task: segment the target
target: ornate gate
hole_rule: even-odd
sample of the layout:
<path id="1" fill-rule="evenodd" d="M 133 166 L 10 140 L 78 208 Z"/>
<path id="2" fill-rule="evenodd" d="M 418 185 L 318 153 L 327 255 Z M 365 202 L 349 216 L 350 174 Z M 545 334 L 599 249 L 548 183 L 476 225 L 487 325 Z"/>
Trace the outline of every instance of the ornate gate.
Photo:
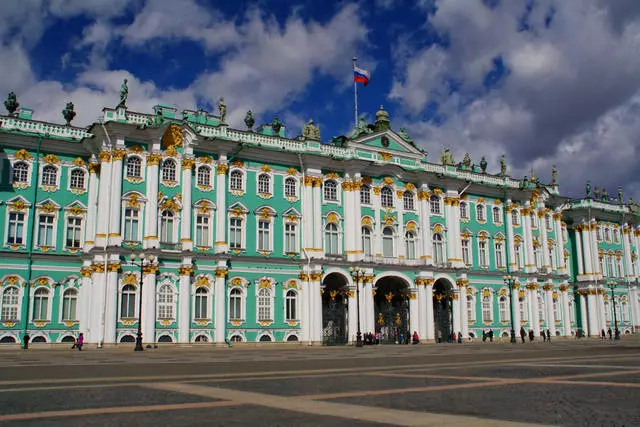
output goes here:
<path id="1" fill-rule="evenodd" d="M 452 308 L 450 295 L 444 294 L 436 294 L 433 299 L 435 327 L 435 337 L 437 342 L 440 337 L 442 342 L 446 342 L 452 331 L 452 317 L 451 308 Z"/>
<path id="2" fill-rule="evenodd" d="M 380 332 L 380 342 L 387 344 L 399 343 L 401 337 L 405 340 L 410 338 L 409 323 L 409 304 L 407 296 L 404 292 L 384 294 L 384 298 L 377 298 L 376 311 L 376 332 Z"/>
<path id="3" fill-rule="evenodd" d="M 323 323 L 323 345 L 342 345 L 347 343 L 348 339 L 348 330 L 346 321 L 348 312 L 347 299 L 343 294 L 336 291 L 323 292 L 322 301 L 322 305 L 323 311 L 322 315 Z"/>

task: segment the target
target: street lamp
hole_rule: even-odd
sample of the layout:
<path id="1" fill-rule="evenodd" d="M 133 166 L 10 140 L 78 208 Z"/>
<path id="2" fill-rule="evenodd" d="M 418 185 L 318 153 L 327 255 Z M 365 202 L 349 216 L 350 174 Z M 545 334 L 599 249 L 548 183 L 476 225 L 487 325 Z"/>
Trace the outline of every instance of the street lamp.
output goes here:
<path id="1" fill-rule="evenodd" d="M 356 347 L 362 347 L 363 343 L 362 340 L 362 336 L 360 326 L 360 304 L 359 293 L 360 281 L 364 279 L 365 275 L 364 269 L 357 267 L 350 267 L 349 269 L 352 276 L 355 282 L 356 288 L 357 315 L 357 326 L 356 343 Z"/>
<path id="2" fill-rule="evenodd" d="M 510 299 L 509 297 L 510 305 L 511 331 L 511 335 L 510 342 L 514 344 L 517 343 L 515 334 L 514 319 L 514 309 L 513 305 L 514 293 L 514 286 L 516 278 L 511 275 L 506 275 L 503 277 L 505 284 L 508 285 L 510 293 Z"/>
<path id="3" fill-rule="evenodd" d="M 614 332 L 615 340 L 619 340 L 620 338 L 620 334 L 618 328 L 616 309 L 615 301 L 615 297 L 614 290 L 617 283 L 615 280 L 611 279 L 607 281 L 607 285 L 611 291 L 611 295 L 613 307 L 614 321 Z"/>
<path id="4" fill-rule="evenodd" d="M 138 266 L 140 270 L 139 287 L 139 297 L 138 328 L 136 338 L 136 343 L 134 351 L 143 351 L 142 338 L 142 327 L 141 329 L 142 321 L 142 290 L 143 284 L 144 266 L 153 263 L 155 257 L 152 255 L 147 255 L 143 253 L 138 254 L 132 253 L 130 257 L 132 259 L 128 262 L 134 266 Z"/>

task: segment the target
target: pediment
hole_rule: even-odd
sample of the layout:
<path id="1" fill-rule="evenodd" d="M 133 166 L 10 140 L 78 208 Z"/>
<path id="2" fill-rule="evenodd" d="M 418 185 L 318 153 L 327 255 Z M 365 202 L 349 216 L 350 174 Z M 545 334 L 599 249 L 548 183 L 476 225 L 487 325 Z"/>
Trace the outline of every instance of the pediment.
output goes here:
<path id="1" fill-rule="evenodd" d="M 392 130 L 385 130 L 387 131 L 363 135 L 349 141 L 348 146 L 352 148 L 375 152 L 385 152 L 394 155 L 399 155 L 421 159 L 425 156 L 425 153 L 412 143 L 406 140 Z"/>

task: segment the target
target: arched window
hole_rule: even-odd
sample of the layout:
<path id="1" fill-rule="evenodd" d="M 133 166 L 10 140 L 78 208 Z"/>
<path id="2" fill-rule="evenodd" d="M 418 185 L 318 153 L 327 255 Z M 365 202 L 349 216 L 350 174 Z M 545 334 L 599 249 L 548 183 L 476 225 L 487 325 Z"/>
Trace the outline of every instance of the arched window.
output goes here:
<path id="1" fill-rule="evenodd" d="M 441 202 L 440 197 L 436 196 L 437 195 L 432 195 L 430 198 L 430 210 L 432 214 L 441 214 Z"/>
<path id="2" fill-rule="evenodd" d="M 517 210 L 513 210 L 511 213 L 512 219 L 512 225 L 515 226 L 519 226 L 520 224 L 520 215 L 518 211 Z"/>
<path id="3" fill-rule="evenodd" d="M 371 256 L 372 251 L 371 244 L 371 229 L 368 227 L 362 227 L 361 231 L 362 237 L 362 245 L 365 257 L 366 256 Z"/>
<path id="4" fill-rule="evenodd" d="M 295 198 L 297 195 L 297 190 L 296 179 L 292 177 L 289 177 L 285 179 L 285 197 L 290 198 Z"/>
<path id="5" fill-rule="evenodd" d="M 381 196 L 381 206 L 385 208 L 388 208 L 393 207 L 393 192 L 391 188 L 387 186 L 386 186 L 381 189 L 380 198 Z"/>
<path id="6" fill-rule="evenodd" d="M 270 186 L 271 182 L 271 177 L 267 174 L 263 173 L 258 176 L 258 193 L 263 194 L 271 194 Z"/>
<path id="7" fill-rule="evenodd" d="M 479 221 L 485 221 L 485 209 L 484 205 L 480 204 L 477 204 L 476 207 L 476 219 Z"/>
<path id="8" fill-rule="evenodd" d="M 242 171 L 236 169 L 231 171 L 229 177 L 230 186 L 230 190 L 235 191 L 242 191 L 243 189 L 243 176 L 244 176 Z"/>
<path id="9" fill-rule="evenodd" d="M 29 165 L 25 162 L 20 161 L 13 164 L 13 171 L 12 182 L 17 183 L 28 183 L 28 177 Z"/>
<path id="10" fill-rule="evenodd" d="M 434 262 L 436 265 L 444 263 L 444 244 L 442 235 L 436 232 L 433 236 L 433 252 Z"/>
<path id="11" fill-rule="evenodd" d="M 494 206 L 492 210 L 493 214 L 493 220 L 494 224 L 499 224 L 502 222 L 501 219 L 501 212 L 499 207 L 495 206 Z"/>
<path id="12" fill-rule="evenodd" d="M 337 201 L 338 199 L 337 189 L 337 185 L 336 181 L 332 180 L 326 180 L 324 183 L 323 187 L 324 191 L 324 199 L 327 201 Z"/>
<path id="13" fill-rule="evenodd" d="M 510 321 L 510 314 L 508 300 L 506 296 L 501 296 L 499 299 L 499 303 L 500 321 L 502 322 L 506 322 Z"/>
<path id="14" fill-rule="evenodd" d="M 62 321 L 73 321 L 77 320 L 77 301 L 78 295 L 77 290 L 73 289 L 66 289 L 63 295 L 62 316 Z"/>
<path id="15" fill-rule="evenodd" d="M 461 239 L 462 259 L 465 265 L 471 265 L 472 263 L 470 241 L 468 238 Z"/>
<path id="16" fill-rule="evenodd" d="M 198 168 L 197 173 L 197 185 L 201 187 L 210 187 L 211 185 L 211 169 L 208 165 L 203 165 Z"/>
<path id="17" fill-rule="evenodd" d="M 406 249 L 406 258 L 411 260 L 416 259 L 416 245 L 417 237 L 415 232 L 413 231 L 409 231 L 405 233 Z"/>
<path id="18" fill-rule="evenodd" d="M 128 156 L 127 159 L 126 170 L 126 174 L 127 178 L 142 178 L 142 161 L 140 157 L 136 156 Z"/>
<path id="19" fill-rule="evenodd" d="M 258 310 L 257 317 L 258 322 L 262 321 L 266 321 L 273 320 L 271 310 L 272 294 L 271 289 L 263 288 L 258 291 L 257 312 Z"/>
<path id="20" fill-rule="evenodd" d="M 242 320 L 242 299 L 243 297 L 241 289 L 235 288 L 230 291 L 229 312 L 229 320 Z"/>
<path id="21" fill-rule="evenodd" d="M 610 301 L 605 301 L 604 303 L 605 319 L 607 323 L 611 322 L 612 320 L 612 313 L 611 306 L 609 302 Z"/>
<path id="22" fill-rule="evenodd" d="M 161 214 L 160 243 L 174 243 L 174 229 L 175 215 L 172 211 L 164 210 Z"/>
<path id="23" fill-rule="evenodd" d="M 71 171 L 70 178 L 70 189 L 83 190 L 85 187 L 85 173 L 82 169 L 76 168 Z"/>
<path id="24" fill-rule="evenodd" d="M 613 238 L 615 243 L 619 243 L 619 233 L 618 229 L 614 228 L 613 233 Z"/>
<path id="25" fill-rule="evenodd" d="M 163 162 L 162 168 L 162 181 L 172 182 L 176 182 L 176 169 L 177 171 L 176 162 L 172 159 L 168 159 Z"/>
<path id="26" fill-rule="evenodd" d="M 482 299 L 482 318 L 484 323 L 491 323 L 492 321 L 491 299 L 491 297 L 489 296 L 483 296 Z"/>
<path id="27" fill-rule="evenodd" d="M 371 203 L 371 189 L 369 185 L 365 184 L 364 183 L 360 189 L 360 198 L 361 204 L 366 205 L 370 205 Z"/>
<path id="28" fill-rule="evenodd" d="M 166 319 L 175 319 L 174 310 L 174 303 L 175 303 L 173 287 L 168 284 L 164 284 L 159 287 L 158 293 L 158 308 L 157 306 L 158 313 L 157 315 L 159 320 Z"/>
<path id="29" fill-rule="evenodd" d="M 49 291 L 45 288 L 39 288 L 34 292 L 33 305 L 33 313 L 32 320 L 39 321 L 48 320 Z"/>
<path id="30" fill-rule="evenodd" d="M 467 219 L 469 218 L 468 211 L 468 207 L 466 202 L 460 202 L 459 207 L 460 211 L 460 215 L 461 219 Z"/>
<path id="31" fill-rule="evenodd" d="M 2 295 L 2 305 L 0 319 L 2 321 L 18 321 L 19 305 L 19 289 L 14 286 L 10 286 L 5 289 Z"/>
<path id="32" fill-rule="evenodd" d="M 545 314 L 546 313 L 544 299 L 540 296 L 538 296 L 537 299 L 538 308 L 539 320 L 540 322 L 544 322 L 546 317 Z"/>
<path id="33" fill-rule="evenodd" d="M 208 309 L 208 292 L 207 288 L 201 286 L 196 289 L 195 296 L 194 319 L 198 320 L 207 319 L 209 318 Z"/>
<path id="34" fill-rule="evenodd" d="M 340 253 L 338 245 L 339 242 L 338 227 L 335 223 L 328 223 L 325 228 L 325 254 L 338 254 Z"/>
<path id="35" fill-rule="evenodd" d="M 383 254 L 384 257 L 394 257 L 394 231 L 392 227 L 385 227 L 382 232 Z"/>
<path id="36" fill-rule="evenodd" d="M 53 187 L 57 186 L 57 173 L 58 171 L 56 167 L 51 165 L 43 166 L 42 173 L 42 177 L 41 184 L 44 186 L 53 186 Z"/>
<path id="37" fill-rule="evenodd" d="M 286 292 L 285 303 L 285 321 L 293 321 L 297 320 L 297 294 L 294 290 L 290 290 Z"/>
<path id="38" fill-rule="evenodd" d="M 403 194 L 403 198 L 404 210 L 411 211 L 415 209 L 414 202 L 414 194 L 410 191 L 406 190 Z"/>
<path id="39" fill-rule="evenodd" d="M 127 207 L 124 211 L 124 236 L 123 240 L 129 242 L 131 241 L 136 242 L 140 241 L 139 234 L 139 228 L 140 210 L 131 207 Z"/>
<path id="40" fill-rule="evenodd" d="M 135 303 L 136 297 L 136 288 L 132 285 L 125 285 L 122 289 L 121 301 L 121 305 L 120 318 L 134 318 L 136 314 L 136 307 Z"/>

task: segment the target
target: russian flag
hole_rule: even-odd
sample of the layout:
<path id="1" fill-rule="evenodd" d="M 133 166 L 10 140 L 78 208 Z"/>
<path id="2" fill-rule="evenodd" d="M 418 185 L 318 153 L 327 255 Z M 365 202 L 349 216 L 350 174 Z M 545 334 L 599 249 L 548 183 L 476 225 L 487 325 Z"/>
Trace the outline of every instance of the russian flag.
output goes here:
<path id="1" fill-rule="evenodd" d="M 367 86 L 369 81 L 370 75 L 368 71 L 357 67 L 358 66 L 354 66 L 354 82 L 357 83 L 364 83 L 364 86 Z"/>

